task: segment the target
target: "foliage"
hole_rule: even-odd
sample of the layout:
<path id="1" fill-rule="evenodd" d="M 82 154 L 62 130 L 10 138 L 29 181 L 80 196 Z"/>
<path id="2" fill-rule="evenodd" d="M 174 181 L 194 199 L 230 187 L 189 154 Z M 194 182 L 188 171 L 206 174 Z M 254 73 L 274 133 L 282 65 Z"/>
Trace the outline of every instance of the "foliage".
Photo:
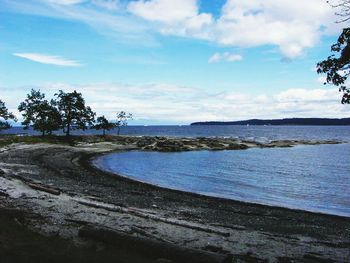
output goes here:
<path id="1" fill-rule="evenodd" d="M 123 126 L 127 126 L 129 120 L 132 120 L 132 115 L 131 113 L 127 113 L 123 111 L 121 111 L 117 113 L 117 117 L 116 124 L 115 124 L 117 128 L 117 133 L 119 136 L 120 132 L 120 128 Z"/>
<path id="2" fill-rule="evenodd" d="M 54 96 L 57 96 L 57 106 L 62 118 L 62 122 L 63 132 L 69 137 L 71 129 L 80 129 L 84 130 L 93 125 L 95 114 L 90 107 L 85 105 L 85 101 L 82 96 L 82 94 L 75 91 L 68 93 L 66 93 L 61 90 Z"/>
<path id="3" fill-rule="evenodd" d="M 332 45 L 331 50 L 334 53 L 325 60 L 318 63 L 317 66 L 317 72 L 326 74 L 326 84 L 332 84 L 339 87 L 339 91 L 343 92 L 342 103 L 350 104 L 350 90 L 347 86 L 347 79 L 350 73 L 349 68 L 350 70 L 350 28 L 344 28 L 336 44 Z M 334 54 L 340 54 L 337 56 Z"/>
<path id="4" fill-rule="evenodd" d="M 107 129 L 108 131 L 116 127 L 116 124 L 114 123 L 109 122 L 105 117 L 106 116 L 101 116 L 97 118 L 96 122 L 93 127 L 94 129 L 99 130 L 103 129 L 103 135 L 105 135 Z"/>
<path id="5" fill-rule="evenodd" d="M 50 102 L 45 99 L 45 94 L 38 91 L 32 89 L 29 95 L 28 93 L 25 101 L 21 102 L 18 108 L 19 112 L 25 112 L 22 114 L 23 118 L 22 126 L 23 124 L 27 130 L 31 125 L 35 131 L 40 131 L 43 135 L 48 134 L 52 134 L 52 131 L 59 130 L 61 122 L 61 117 L 58 111 L 55 106 L 55 102 L 51 100 Z"/>
<path id="6" fill-rule="evenodd" d="M 13 113 L 9 112 L 5 105 L 5 104 L 1 99 L 0 101 L 0 131 L 5 129 L 9 129 L 11 126 L 7 120 L 11 119 L 16 121 L 16 118 Z"/>

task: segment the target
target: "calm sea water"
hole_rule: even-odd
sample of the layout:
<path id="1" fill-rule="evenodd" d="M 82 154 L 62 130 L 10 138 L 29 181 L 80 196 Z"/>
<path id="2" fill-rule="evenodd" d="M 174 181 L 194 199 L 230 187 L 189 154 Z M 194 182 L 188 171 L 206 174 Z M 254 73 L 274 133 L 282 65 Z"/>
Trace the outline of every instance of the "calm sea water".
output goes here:
<path id="1" fill-rule="evenodd" d="M 301 146 L 290 148 L 258 149 L 252 149 L 240 151 L 203 151 L 172 153 L 144 152 L 139 151 L 108 154 L 95 160 L 94 164 L 102 169 L 134 179 L 169 188 L 236 200 L 305 210 L 346 216 L 350 216 L 350 143 L 335 145 Z M 301 126 L 224 126 L 201 126 L 199 127 L 178 127 L 166 134 L 165 130 L 170 128 L 158 127 L 153 130 L 157 135 L 202 136 L 227 136 L 262 140 L 285 139 L 336 139 L 350 142 L 350 127 Z M 149 127 L 144 127 L 149 132 L 153 129 Z"/>

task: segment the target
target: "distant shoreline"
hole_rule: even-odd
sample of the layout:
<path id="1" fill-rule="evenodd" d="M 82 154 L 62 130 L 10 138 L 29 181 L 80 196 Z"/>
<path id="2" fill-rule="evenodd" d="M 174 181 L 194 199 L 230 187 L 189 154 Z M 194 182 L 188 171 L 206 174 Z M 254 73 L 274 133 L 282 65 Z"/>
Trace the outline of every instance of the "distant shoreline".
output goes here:
<path id="1" fill-rule="evenodd" d="M 289 126 L 295 125 L 293 126 L 346 126 L 350 125 L 350 118 L 343 118 L 339 119 L 335 118 L 286 118 L 284 119 L 254 119 L 239 121 L 213 121 L 195 122 L 190 124 L 191 126 L 210 125 L 249 125 L 272 126 L 280 126 L 284 125 Z"/>

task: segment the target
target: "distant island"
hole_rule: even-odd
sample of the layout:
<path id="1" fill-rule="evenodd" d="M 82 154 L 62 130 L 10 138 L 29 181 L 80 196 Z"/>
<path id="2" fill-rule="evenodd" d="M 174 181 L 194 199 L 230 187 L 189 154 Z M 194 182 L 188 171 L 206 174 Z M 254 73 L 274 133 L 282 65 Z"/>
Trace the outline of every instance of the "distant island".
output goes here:
<path id="1" fill-rule="evenodd" d="M 227 121 L 229 122 L 217 121 L 197 122 L 191 123 L 191 126 L 200 125 L 329 125 L 327 126 L 335 125 L 339 126 L 340 125 L 350 125 L 350 118 L 344 118 L 340 119 L 334 118 L 286 118 L 284 119 L 274 119 L 266 120 L 258 119 L 254 119 L 239 121 Z"/>

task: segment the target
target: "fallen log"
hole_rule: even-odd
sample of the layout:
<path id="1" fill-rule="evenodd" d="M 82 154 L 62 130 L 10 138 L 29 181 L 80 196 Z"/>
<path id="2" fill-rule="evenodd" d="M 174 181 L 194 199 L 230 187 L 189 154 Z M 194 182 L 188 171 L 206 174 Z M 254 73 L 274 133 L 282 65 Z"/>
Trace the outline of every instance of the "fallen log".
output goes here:
<path id="1" fill-rule="evenodd" d="M 101 208 L 109 211 L 122 213 L 126 213 L 131 214 L 135 216 L 153 220 L 156 221 L 165 223 L 175 225 L 192 229 L 202 231 L 208 233 L 212 233 L 227 237 L 230 236 L 230 233 L 213 227 L 207 226 L 200 224 L 193 223 L 181 220 L 170 218 L 161 217 L 153 214 L 147 213 L 141 210 L 136 208 L 115 206 L 115 205 L 97 202 L 81 199 L 77 199 L 76 201 L 81 204 L 92 207 L 97 208 Z"/>
<path id="2" fill-rule="evenodd" d="M 37 190 L 49 193 L 55 195 L 60 195 L 61 191 L 58 189 L 42 185 L 43 184 L 31 183 L 27 183 L 27 185 L 36 190 Z"/>
<path id="3" fill-rule="evenodd" d="M 144 236 L 154 239 L 158 240 L 162 242 L 172 243 L 171 241 L 167 240 L 164 239 L 157 236 L 153 234 L 151 234 L 144 230 L 139 227 L 135 226 L 131 226 L 130 229 L 133 233 L 137 233 Z"/>
<path id="4" fill-rule="evenodd" d="M 94 240 L 107 243 L 130 252 L 131 253 L 139 253 L 154 260 L 161 259 L 171 260 L 171 262 L 178 263 L 188 262 L 195 263 L 220 263 L 231 262 L 231 256 L 220 254 L 184 247 L 166 242 L 162 242 L 144 237 L 137 237 L 123 233 L 123 232 L 112 230 L 105 228 L 88 225 L 82 227 L 79 231 L 79 236 L 83 238 L 93 239 Z"/>

